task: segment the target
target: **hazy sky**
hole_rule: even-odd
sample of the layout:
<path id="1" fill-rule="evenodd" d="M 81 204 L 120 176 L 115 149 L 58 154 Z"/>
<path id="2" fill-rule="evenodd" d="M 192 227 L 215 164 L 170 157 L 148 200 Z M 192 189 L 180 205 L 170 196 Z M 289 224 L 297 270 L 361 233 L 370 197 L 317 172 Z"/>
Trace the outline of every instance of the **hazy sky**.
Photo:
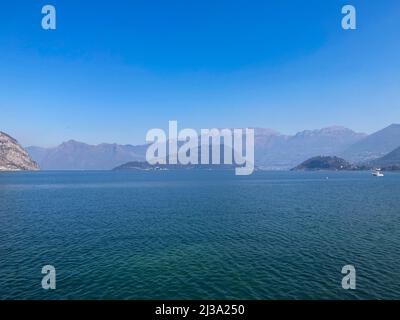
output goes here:
<path id="1" fill-rule="evenodd" d="M 111 142 L 136 144 L 144 142 L 147 130 L 158 127 L 166 128 L 169 120 L 177 120 L 180 128 L 243 127 L 269 127 L 285 133 L 334 125 L 343 125 L 358 131 L 373 132 L 392 123 L 400 123 L 400 0 L 331 0 L 217 1 L 213 0 L 151 1 L 81 1 L 73 0 L 49 1 L 15 0 L 0 3 L 0 129 L 12 135 L 24 145 L 54 146 L 70 138 L 90 143 Z M 51 3 L 57 8 L 57 30 L 47 32 L 41 28 L 41 7 Z M 353 4 L 357 10 L 357 30 L 344 31 L 341 27 L 341 9 L 344 4 Z"/>

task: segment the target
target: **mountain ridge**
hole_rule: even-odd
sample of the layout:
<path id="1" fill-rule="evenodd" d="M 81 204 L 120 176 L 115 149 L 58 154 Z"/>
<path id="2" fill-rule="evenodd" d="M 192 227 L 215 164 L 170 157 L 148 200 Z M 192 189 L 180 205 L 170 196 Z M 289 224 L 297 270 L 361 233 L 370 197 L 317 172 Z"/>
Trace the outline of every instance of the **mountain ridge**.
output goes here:
<path id="1" fill-rule="evenodd" d="M 36 162 L 32 160 L 27 151 L 19 144 L 17 140 L 4 132 L 0 131 L 0 171 L 19 171 L 26 170 L 35 171 L 40 169 Z"/>
<path id="2" fill-rule="evenodd" d="M 304 130 L 292 135 L 286 135 L 269 128 L 255 128 L 255 165 L 260 168 L 270 170 L 287 170 L 317 154 L 326 155 L 334 155 L 344 150 L 348 147 L 366 137 L 365 133 L 358 133 L 350 129 L 340 126 L 330 126 L 324 128 L 312 130 Z M 44 148 L 31 146 L 27 148 L 33 159 L 37 161 L 44 170 L 110 170 L 131 161 L 144 161 L 147 145 L 121 145 L 114 143 L 104 143 L 93 145 L 71 139 L 62 143 L 58 147 Z"/>
<path id="3" fill-rule="evenodd" d="M 32 146 L 26 148 L 32 157 L 39 162 L 43 170 L 110 170 L 117 166 L 127 162 L 136 160 L 141 161 L 145 159 L 145 151 L 148 145 L 139 145 L 139 146 L 104 143 L 96 145 L 92 145 L 82 142 L 74 140 L 69 140 L 54 148 L 44 148 Z"/>

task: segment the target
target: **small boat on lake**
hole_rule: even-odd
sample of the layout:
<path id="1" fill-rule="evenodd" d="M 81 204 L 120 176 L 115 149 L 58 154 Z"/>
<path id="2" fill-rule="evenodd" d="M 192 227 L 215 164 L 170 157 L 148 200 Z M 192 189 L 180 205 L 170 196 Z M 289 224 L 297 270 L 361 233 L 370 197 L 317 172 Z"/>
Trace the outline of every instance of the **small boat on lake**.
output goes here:
<path id="1" fill-rule="evenodd" d="M 374 171 L 373 169 L 372 175 L 376 177 L 384 177 L 384 174 L 382 170 L 380 169 L 375 169 Z"/>

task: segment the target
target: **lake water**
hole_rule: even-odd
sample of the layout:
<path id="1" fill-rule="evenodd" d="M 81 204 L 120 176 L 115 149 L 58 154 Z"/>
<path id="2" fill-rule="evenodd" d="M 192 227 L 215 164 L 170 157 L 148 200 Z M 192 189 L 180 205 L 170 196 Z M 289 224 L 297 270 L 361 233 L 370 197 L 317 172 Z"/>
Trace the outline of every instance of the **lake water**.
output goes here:
<path id="1" fill-rule="evenodd" d="M 236 177 L 233 172 L 203 171 L 165 171 L 161 172 L 70 172 L 0 173 L 0 299 L 295 299 L 400 299 L 400 174 L 388 174 L 383 178 L 374 178 L 368 172 L 313 173 L 291 172 L 257 172 L 248 177 Z M 41 287 L 41 267 L 48 264 L 55 266 L 57 274 L 57 289 L 45 291 Z M 348 263 L 356 267 L 357 290 L 343 290 L 341 268 Z"/>

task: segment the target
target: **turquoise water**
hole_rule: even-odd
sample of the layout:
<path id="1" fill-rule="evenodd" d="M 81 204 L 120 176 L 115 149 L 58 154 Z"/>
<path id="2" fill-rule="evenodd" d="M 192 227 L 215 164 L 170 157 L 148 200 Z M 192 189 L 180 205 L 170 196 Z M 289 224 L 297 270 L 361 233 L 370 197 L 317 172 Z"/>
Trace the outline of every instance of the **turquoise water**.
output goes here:
<path id="1" fill-rule="evenodd" d="M 374 178 L 367 172 L 324 173 L 258 172 L 249 177 L 237 177 L 231 172 L 162 171 L 158 172 L 62 172 L 0 173 L 0 299 L 11 299 L 274 299 L 400 299 L 400 174 L 388 174 L 383 178 Z M 47 291 L 41 288 L 41 267 L 47 264 L 55 265 L 57 273 L 57 290 Z M 341 288 L 341 268 L 347 264 L 355 265 L 357 273 L 357 289 L 349 292 Z"/>

